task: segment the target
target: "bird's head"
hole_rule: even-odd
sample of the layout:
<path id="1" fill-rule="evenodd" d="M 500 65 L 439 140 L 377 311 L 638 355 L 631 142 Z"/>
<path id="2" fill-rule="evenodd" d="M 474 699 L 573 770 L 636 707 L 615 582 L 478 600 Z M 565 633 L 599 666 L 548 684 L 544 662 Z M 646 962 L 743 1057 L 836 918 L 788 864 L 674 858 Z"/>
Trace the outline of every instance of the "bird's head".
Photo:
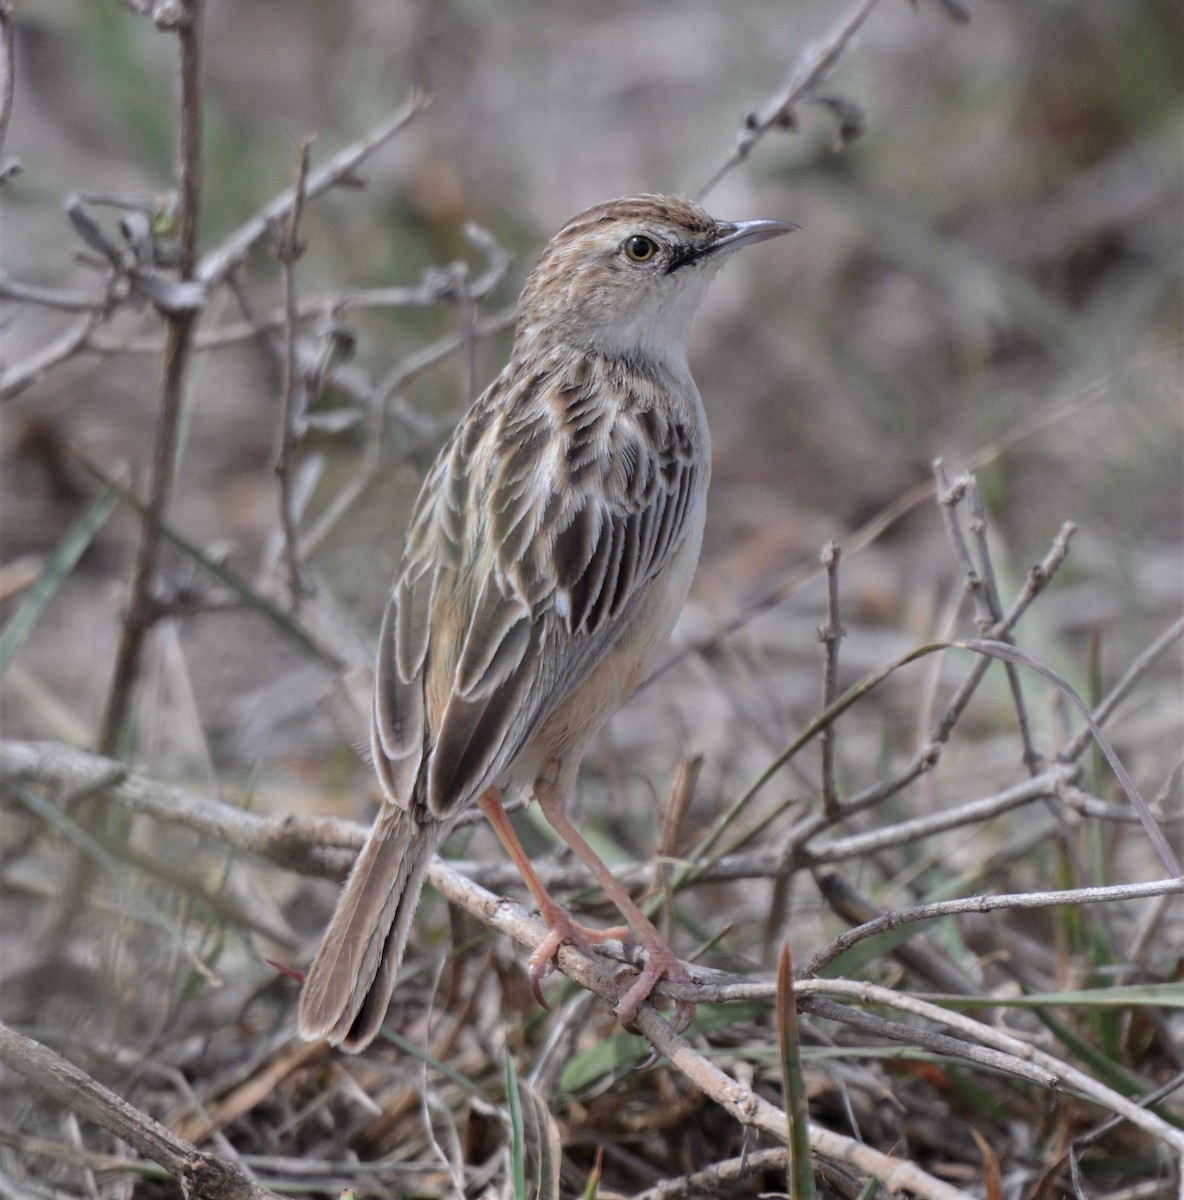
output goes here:
<path id="1" fill-rule="evenodd" d="M 692 314 L 722 260 L 735 249 L 797 229 L 789 222 L 766 220 L 739 222 L 718 221 L 692 201 L 664 195 L 641 195 L 600 204 L 574 217 L 551 239 L 529 277 L 520 298 L 517 344 L 523 348 L 550 341 L 613 357 L 683 360 Z"/>

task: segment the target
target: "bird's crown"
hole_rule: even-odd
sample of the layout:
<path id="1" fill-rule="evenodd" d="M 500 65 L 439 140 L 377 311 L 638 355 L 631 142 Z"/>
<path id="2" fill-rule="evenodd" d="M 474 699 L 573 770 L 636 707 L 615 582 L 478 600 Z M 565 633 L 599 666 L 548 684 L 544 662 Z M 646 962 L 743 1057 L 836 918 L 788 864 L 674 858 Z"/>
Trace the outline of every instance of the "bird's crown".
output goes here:
<path id="1" fill-rule="evenodd" d="M 519 347 L 542 338 L 616 356 L 682 356 L 692 314 L 708 281 L 728 251 L 797 227 L 775 221 L 719 222 L 693 201 L 674 196 L 647 194 L 615 200 L 589 208 L 569 221 L 547 244 L 520 295 Z"/>

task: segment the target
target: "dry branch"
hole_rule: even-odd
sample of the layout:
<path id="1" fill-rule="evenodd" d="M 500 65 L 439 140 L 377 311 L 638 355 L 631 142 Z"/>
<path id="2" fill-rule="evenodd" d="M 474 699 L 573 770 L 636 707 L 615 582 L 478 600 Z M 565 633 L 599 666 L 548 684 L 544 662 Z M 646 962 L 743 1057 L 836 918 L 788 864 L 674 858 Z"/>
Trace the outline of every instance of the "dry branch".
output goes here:
<path id="1" fill-rule="evenodd" d="M 182 0 L 177 30 L 181 92 L 177 142 L 179 277 L 183 284 L 195 280 L 198 254 L 197 236 L 201 201 L 203 140 L 202 87 L 202 0 Z M 128 717 L 134 685 L 139 674 L 144 643 L 154 619 L 152 590 L 155 582 L 161 539 L 158 524 L 143 521 L 112 676 L 97 739 L 98 751 L 109 754 L 117 749 Z M 166 333 L 161 372 L 160 401 L 153 438 L 146 505 L 151 513 L 163 520 L 171 503 L 176 465 L 176 440 L 189 359 L 190 343 L 198 315 L 193 309 L 165 313 Z"/>
<path id="2" fill-rule="evenodd" d="M 0 1024 L 0 1062 L 25 1077 L 69 1112 L 98 1125 L 161 1166 L 180 1181 L 186 1200 L 281 1200 L 277 1195 L 249 1178 L 236 1165 L 202 1151 L 177 1136 L 46 1047 Z"/>
<path id="3" fill-rule="evenodd" d="M 775 128 L 793 128 L 793 107 L 815 90 L 827 77 L 876 4 L 878 0 L 860 0 L 858 6 L 821 41 L 807 50 L 793 69 L 784 87 L 766 101 L 762 107 L 748 115 L 732 149 L 695 194 L 700 198 L 710 191 L 726 173 L 745 160 L 759 139 Z"/>
<path id="4" fill-rule="evenodd" d="M 20 778 L 56 788 L 104 787 L 113 798 L 133 809 L 182 824 L 297 869 L 340 872 L 350 855 L 348 850 L 325 851 L 324 844 L 357 848 L 364 831 L 345 822 L 260 818 L 179 789 L 154 783 L 98 757 L 57 745 L 0 742 L 0 776 Z M 1051 1088 L 1068 1088 L 1121 1116 L 1184 1153 L 1184 1134 L 1095 1080 L 1024 1041 L 937 1006 L 880 986 L 856 982 L 804 979 L 798 983 L 798 996 L 806 1010 Z M 706 1060 L 651 1007 L 644 1008 L 637 1024 L 656 1049 L 708 1096 L 742 1122 L 784 1139 L 785 1114 Z M 856 930 L 818 957 L 820 965 L 871 933 L 894 928 L 905 922 L 958 912 L 983 912 L 1003 908 L 1035 908 L 1067 903 L 1100 903 L 1184 892 L 1184 879 L 1146 884 L 1045 893 L 974 897 L 883 917 L 866 930 Z M 517 904 L 492 894 L 439 858 L 432 865 L 430 881 L 450 901 L 487 927 L 533 949 L 547 935 L 544 927 Z M 961 1195 L 899 1159 L 879 1153 L 825 1129 L 811 1127 L 814 1152 L 866 1172 L 889 1186 L 901 1186 L 937 1198 Z M 706 1002 L 774 999 L 774 982 L 732 978 L 694 966 L 691 985 L 661 985 L 660 994 Z M 557 956 L 557 965 L 570 979 L 613 1004 L 624 982 L 565 946 Z M 954 1038 L 915 1026 L 886 1021 L 833 1003 L 833 997 L 893 1007 L 924 1021 L 951 1027 L 961 1036 Z M 1017 786 L 1031 793 L 1035 780 Z"/>
<path id="5" fill-rule="evenodd" d="M 309 174 L 303 190 L 305 200 L 311 200 L 336 187 L 344 186 L 353 179 L 357 168 L 405 128 L 428 103 L 427 96 L 416 92 L 398 111 L 359 140 L 336 154 L 327 162 Z M 255 245 L 266 237 L 274 226 L 287 221 L 298 199 L 294 186 L 282 192 L 232 234 L 218 247 L 204 256 L 196 271 L 196 278 L 210 288 L 224 281 L 235 268 L 243 263 Z"/>

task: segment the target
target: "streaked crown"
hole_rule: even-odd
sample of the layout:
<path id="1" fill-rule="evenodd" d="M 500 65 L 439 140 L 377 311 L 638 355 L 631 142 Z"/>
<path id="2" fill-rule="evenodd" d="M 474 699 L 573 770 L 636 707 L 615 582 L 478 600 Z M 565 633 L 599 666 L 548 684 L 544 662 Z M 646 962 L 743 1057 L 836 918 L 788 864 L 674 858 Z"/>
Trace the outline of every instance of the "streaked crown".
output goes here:
<path id="1" fill-rule="evenodd" d="M 614 357 L 684 358 L 690 321 L 706 286 L 728 251 L 797 228 L 780 221 L 725 222 L 716 220 L 692 200 L 657 194 L 634 196 L 597 205 L 572 218 L 549 242 L 529 277 L 521 295 L 516 351 L 538 351 L 540 339 Z"/>

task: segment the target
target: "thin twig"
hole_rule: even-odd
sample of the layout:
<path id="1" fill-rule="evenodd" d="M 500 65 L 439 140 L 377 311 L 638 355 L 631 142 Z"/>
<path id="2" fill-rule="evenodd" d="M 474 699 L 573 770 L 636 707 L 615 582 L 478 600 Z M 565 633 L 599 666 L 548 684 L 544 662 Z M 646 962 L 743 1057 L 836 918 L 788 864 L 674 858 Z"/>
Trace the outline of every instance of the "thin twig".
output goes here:
<path id="1" fill-rule="evenodd" d="M 761 110 L 749 113 L 733 147 L 696 193 L 699 200 L 714 187 L 727 172 L 745 160 L 758 140 L 774 128 L 792 127 L 794 105 L 802 100 L 825 80 L 860 27 L 875 6 L 878 0 L 862 0 L 857 8 L 823 40 L 807 50 L 793 69 L 784 87 L 767 101 Z"/>
<path id="2" fill-rule="evenodd" d="M 13 27 L 13 16 L 10 0 L 0 0 L 0 182 L 4 182 L 12 173 L 12 167 L 2 161 L 2 157 L 14 101 L 15 71 Z"/>
<path id="3" fill-rule="evenodd" d="M 0 271 L 0 299 L 10 300 L 68 312 L 88 312 L 103 311 L 106 302 L 103 292 L 77 291 L 60 290 L 22 282 L 15 279 L 4 271 Z"/>
<path id="4" fill-rule="evenodd" d="M 427 97 L 416 92 L 397 112 L 361 139 L 342 150 L 327 162 L 309 174 L 304 191 L 306 201 L 312 199 L 351 180 L 355 171 L 363 162 L 400 132 L 428 103 Z M 235 267 L 244 261 L 252 249 L 277 224 L 286 221 L 296 200 L 294 189 L 288 189 L 278 195 L 212 251 L 205 255 L 196 271 L 196 278 L 211 288 L 224 280 Z"/>
<path id="5" fill-rule="evenodd" d="M 1136 657 L 1118 681 L 1092 711 L 1092 719 L 1099 726 L 1105 723 L 1138 682 L 1151 670 L 1162 663 L 1163 656 L 1170 646 L 1184 635 L 1184 615 L 1175 621 L 1143 651 Z M 1068 762 L 1078 759 L 1094 737 L 1088 723 L 1072 740 L 1057 753 L 1057 761 Z"/>
<path id="6" fill-rule="evenodd" d="M 984 820 L 1038 799 L 1045 799 L 1055 795 L 1059 786 L 1075 777 L 1054 767 L 1037 776 L 1022 781 L 991 796 L 974 800 L 947 810 L 928 813 L 887 826 L 821 843 L 807 842 L 794 852 L 811 865 L 820 865 L 868 855 L 892 846 L 910 844 L 922 838 Z M 799 844 L 797 836 L 791 836 L 782 854 L 787 857 Z"/>
<path id="7" fill-rule="evenodd" d="M 441 278 L 447 275 L 449 268 L 434 267 L 426 271 L 419 284 L 409 287 L 350 288 L 297 302 L 296 318 L 299 323 L 336 318 L 348 312 L 425 307 L 432 308 L 459 302 L 450 287 L 441 287 Z M 218 349 L 257 339 L 264 331 L 281 331 L 289 317 L 285 305 L 268 313 L 201 331 L 194 339 L 193 350 Z M 513 259 L 487 232 L 472 224 L 466 228 L 471 240 L 487 257 L 487 265 L 482 274 L 468 281 L 467 295 L 474 303 L 486 299 L 503 283 Z M 0 272 L 0 297 L 19 299 L 69 311 L 87 311 L 103 307 L 103 297 L 93 298 L 84 293 L 39 288 L 12 279 Z M 156 334 L 115 339 L 92 338 L 87 348 L 97 353 L 157 354 L 164 344 Z"/>
<path id="8" fill-rule="evenodd" d="M 905 940 L 894 939 L 886 945 L 886 952 L 930 990 L 951 994 L 975 996 L 983 994 L 980 982 L 944 953 L 931 947 L 922 936 Z M 836 871 L 815 871 L 814 876 L 819 892 L 834 912 L 852 927 L 859 927 L 884 915 L 886 910 L 876 905 Z M 816 974 L 812 960 L 802 978 Z"/>
<path id="9" fill-rule="evenodd" d="M 841 622 L 839 608 L 839 568 L 841 549 L 835 541 L 829 541 L 819 557 L 826 572 L 827 588 L 827 621 L 819 630 L 819 640 L 823 643 L 825 655 L 824 664 L 822 706 L 827 709 L 835 699 L 837 683 L 840 642 L 845 633 Z M 820 733 L 821 779 L 823 810 L 829 816 L 834 817 L 838 804 L 834 771 L 835 747 L 835 725 L 829 723 Z"/>
<path id="10" fill-rule="evenodd" d="M 669 863 L 675 859 L 681 844 L 684 825 L 704 761 L 703 753 L 692 753 L 682 759 L 671 783 L 664 810 L 664 816 L 655 869 L 655 887 L 662 897 L 664 924 L 663 932 L 669 944 L 673 939 L 676 914 L 670 882 Z"/>
<path id="11" fill-rule="evenodd" d="M 202 178 L 202 0 L 183 0 L 182 18 L 176 26 L 180 63 L 180 108 L 178 132 L 178 219 L 179 277 L 184 283 L 195 279 Z M 111 681 L 96 743 L 101 753 L 112 753 L 119 745 L 139 672 L 145 640 L 154 619 L 153 593 L 161 540 L 159 524 L 149 521 L 141 523 L 135 563 Z M 164 520 L 172 497 L 175 476 L 177 431 L 184 393 L 191 337 L 198 314 L 191 309 L 166 313 L 166 342 L 163 356 L 160 403 L 152 449 L 146 508 L 157 517 Z"/>
<path id="12" fill-rule="evenodd" d="M 632 1200 L 681 1200 L 685 1197 L 711 1196 L 734 1193 L 737 1186 L 758 1178 L 768 1171 L 787 1168 L 788 1155 L 785 1147 L 749 1153 L 717 1163 L 705 1169 L 663 1181 L 634 1196 Z"/>
<path id="13" fill-rule="evenodd" d="M 42 378 L 50 369 L 71 358 L 85 346 L 90 335 L 102 318 L 102 311 L 90 311 L 72 323 L 56 337 L 20 362 L 0 369 L 0 400 L 11 399 Z"/>
<path id="14" fill-rule="evenodd" d="M 989 630 L 981 636 L 996 637 L 995 630 L 1001 630 L 998 640 L 1011 643 L 1015 640 L 1009 628 L 1002 629 L 1003 613 L 996 574 L 987 536 L 987 521 L 980 488 L 975 477 L 971 475 L 966 497 L 970 514 L 970 528 L 975 541 L 984 604 L 983 623 L 979 628 Z M 1023 761 L 1030 774 L 1036 774 L 1042 767 L 1042 757 L 1036 750 L 1032 740 L 1031 724 L 1021 687 L 1018 670 L 1010 663 L 1004 665 L 1015 709 L 1017 726 L 1023 746 Z M 985 624 L 989 614 L 990 625 Z"/>
<path id="15" fill-rule="evenodd" d="M 0 742 L 0 781 L 11 778 L 33 782 L 61 791 L 95 791 L 128 810 L 207 835 L 224 844 L 243 850 L 303 873 L 343 878 L 366 837 L 366 830 L 355 823 L 302 817 L 264 818 L 182 788 L 154 781 L 110 759 L 52 742 Z"/>
<path id="16" fill-rule="evenodd" d="M 102 1127 L 179 1179 L 186 1200 L 279 1200 L 277 1194 L 256 1183 L 233 1164 L 199 1150 L 150 1117 L 141 1112 L 50 1049 L 0 1023 L 0 1061 L 57 1101 L 64 1109 Z"/>
<path id="17" fill-rule="evenodd" d="M 277 254 L 283 275 L 284 309 L 282 372 L 282 409 L 280 443 L 274 469 L 278 482 L 279 515 L 287 573 L 290 608 L 296 613 L 307 588 L 302 577 L 296 515 L 294 511 L 291 470 L 296 439 L 297 393 L 305 391 L 298 375 L 297 352 L 297 298 L 295 266 L 304 249 L 299 237 L 308 177 L 311 138 L 307 138 L 300 144 L 296 182 L 293 190 L 294 198 L 285 228 L 277 243 Z"/>
<path id="18" fill-rule="evenodd" d="M 994 568 L 987 539 L 986 517 L 977 483 L 973 475 L 961 475 L 951 487 L 942 458 L 936 458 L 932 465 L 937 487 L 939 507 L 954 555 L 965 576 L 967 589 L 975 610 L 975 619 L 981 637 L 1013 643 L 1011 629 L 1002 627 L 1003 615 Z M 1023 762 L 1033 776 L 1039 769 L 1040 758 L 1032 744 L 1030 724 L 1015 664 L 1003 663 L 1013 700 L 1023 749 Z M 969 508 L 971 532 L 975 540 L 977 563 L 971 553 L 958 520 L 958 505 L 965 500 Z"/>
<path id="19" fill-rule="evenodd" d="M 1174 895 L 1184 893 L 1184 877 L 1136 884 L 1114 885 L 1052 891 L 976 896 L 921 905 L 908 909 L 886 913 L 845 932 L 816 953 L 802 972 L 802 978 L 813 977 L 842 954 L 866 939 L 910 924 L 963 913 L 980 914 L 1000 910 L 1023 909 L 1040 909 L 1064 905 L 1108 903 Z"/>
<path id="20" fill-rule="evenodd" d="M 1027 1067 L 1033 1067 L 1052 1076 L 1052 1086 L 1072 1091 L 1123 1118 L 1180 1153 L 1184 1153 L 1184 1132 L 1078 1069 L 1020 1038 L 933 1003 L 877 985 L 858 981 L 813 979 L 800 981 L 798 992 L 802 1008 L 810 1011 L 810 998 L 818 996 L 841 996 L 860 1004 L 878 1004 L 954 1030 L 968 1040 L 1017 1059 Z M 892 1031 L 882 1030 L 896 1040 L 911 1041 L 916 1029 L 898 1022 L 885 1022 Z M 766 985 L 772 995 L 774 985 Z"/>

